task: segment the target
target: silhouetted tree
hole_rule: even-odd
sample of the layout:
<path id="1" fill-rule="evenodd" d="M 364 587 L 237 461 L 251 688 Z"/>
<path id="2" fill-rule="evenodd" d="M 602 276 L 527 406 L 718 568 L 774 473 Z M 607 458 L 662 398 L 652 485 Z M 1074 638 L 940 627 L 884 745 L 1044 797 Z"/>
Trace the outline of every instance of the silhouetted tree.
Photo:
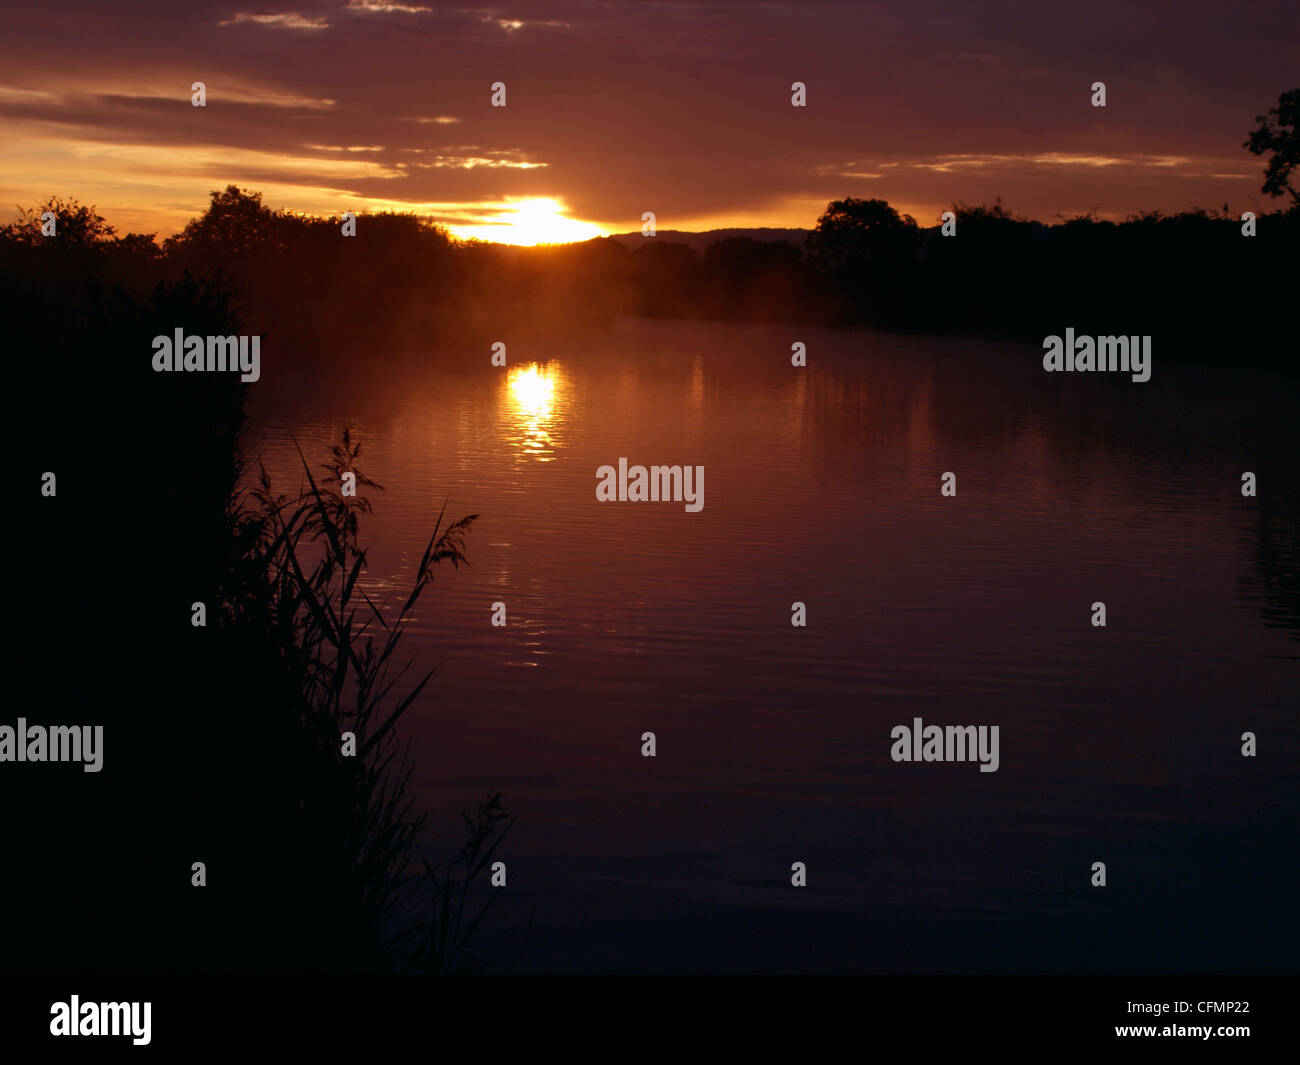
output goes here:
<path id="1" fill-rule="evenodd" d="M 901 215 L 886 200 L 849 198 L 830 203 L 808 240 L 808 255 L 813 274 L 825 289 L 833 306 L 832 319 L 845 323 L 863 321 L 880 325 L 896 325 L 904 313 L 905 270 L 914 257 L 919 230 L 913 217 Z"/>
<path id="2" fill-rule="evenodd" d="M 1300 161 L 1300 88 L 1281 93 L 1278 107 L 1270 109 L 1267 115 L 1256 115 L 1260 127 L 1251 132 L 1247 141 L 1243 145 L 1256 155 L 1272 154 L 1265 171 L 1265 181 L 1261 190 L 1274 198 L 1288 192 L 1295 206 L 1300 206 L 1300 193 L 1290 184 L 1290 176 Z"/>
<path id="3" fill-rule="evenodd" d="M 179 236 L 165 242 L 169 252 L 178 246 L 188 246 L 219 253 L 241 253 L 274 245 L 280 234 L 282 215 L 262 205 L 262 193 L 243 190 L 232 184 L 223 191 L 212 191 L 209 206 L 205 213 L 188 224 Z"/>
<path id="4" fill-rule="evenodd" d="M 46 212 L 55 215 L 55 235 L 61 246 L 84 248 L 108 243 L 115 238 L 116 229 L 97 213 L 95 207 L 80 204 L 75 198 L 65 201 L 58 197 L 51 197 L 37 207 L 30 209 L 20 209 L 18 221 L 0 227 L 0 237 L 24 245 L 34 245 L 49 239 L 42 235 L 42 217 Z"/>
<path id="5" fill-rule="evenodd" d="M 909 246 L 915 235 L 916 221 L 910 216 L 902 216 L 886 200 L 845 198 L 828 204 L 808 242 L 809 254 L 815 266 L 831 275 L 857 269 L 874 260 L 891 257 Z"/>

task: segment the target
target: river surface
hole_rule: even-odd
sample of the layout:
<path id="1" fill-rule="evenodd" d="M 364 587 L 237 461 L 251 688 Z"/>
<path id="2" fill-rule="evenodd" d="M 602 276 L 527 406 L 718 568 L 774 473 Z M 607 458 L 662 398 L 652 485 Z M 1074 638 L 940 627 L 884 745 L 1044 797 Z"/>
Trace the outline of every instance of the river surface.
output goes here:
<path id="1" fill-rule="evenodd" d="M 450 516 L 480 515 L 466 542 L 471 567 L 439 573 L 404 633 L 403 652 L 437 675 L 404 720 L 419 795 L 444 853 L 460 845 L 456 812 L 492 791 L 518 819 L 501 853 L 509 879 L 475 941 L 475 955 L 493 971 L 1150 971 L 1294 968 L 1300 623 L 1296 613 L 1297 424 L 1294 385 L 1236 371 L 1180 368 L 1154 344 L 1152 379 L 1043 372 L 1039 347 L 792 327 L 622 319 L 604 336 L 510 344 L 505 369 L 482 350 L 441 350 L 393 372 L 377 357 L 322 378 L 278 374 L 268 351 L 250 400 L 246 446 L 282 490 L 298 487 L 301 467 L 290 433 L 316 462 L 347 425 L 362 442 L 361 470 L 384 486 L 362 527 L 371 595 L 404 596 L 444 500 Z M 627 463 L 704 466 L 704 508 L 692 514 L 681 502 L 598 502 L 596 470 Z M 999 726 L 1000 764 L 892 761 L 892 728 L 922 724 Z M 790 366 L 793 342 L 807 345 L 807 368 Z M 1244 731 L 1257 734 L 1258 755 L 1242 757 Z M 1258 477 L 1256 498 L 1241 495 L 1244 471 Z M 1093 862 L 1105 862 L 1107 886 L 1093 887 Z M 805 863 L 807 887 L 791 885 L 794 862 Z M 644 732 L 655 733 L 656 757 L 641 756 Z M 806 627 L 791 625 L 793 603 L 805 604 Z M 505 603 L 507 625 L 491 625 L 495 602 Z M 946 472 L 956 474 L 956 495 L 940 495 Z M 1105 603 L 1106 627 L 1092 625 L 1096 602 Z"/>

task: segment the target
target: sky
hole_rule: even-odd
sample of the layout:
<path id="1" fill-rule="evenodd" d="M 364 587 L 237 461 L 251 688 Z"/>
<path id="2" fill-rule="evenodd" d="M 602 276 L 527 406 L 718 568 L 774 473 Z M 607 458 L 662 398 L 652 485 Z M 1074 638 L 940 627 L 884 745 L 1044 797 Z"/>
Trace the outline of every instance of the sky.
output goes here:
<path id="1" fill-rule="evenodd" d="M 262 192 L 269 206 L 320 215 L 391 209 L 427 214 L 459 235 L 526 242 L 641 230 L 643 212 L 654 212 L 657 228 L 812 227 L 830 200 L 881 197 L 927 226 L 954 203 L 992 203 L 1046 222 L 1091 211 L 1105 218 L 1200 207 L 1261 211 L 1283 206 L 1260 192 L 1264 162 L 1241 147 L 1256 118 L 1300 82 L 1300 9 L 1293 0 L 1158 3 L 992 0 L 820 3 L 530 3 L 507 6 L 442 5 L 431 0 L 144 0 L 137 2 L 7 3 L 0 49 L 0 213 L 7 217 L 54 194 L 96 206 L 118 229 L 170 235 L 204 210 L 210 192 L 232 183 Z M 806 107 L 791 106 L 793 82 L 806 85 Z M 206 85 L 207 106 L 191 106 L 191 86 Z M 1106 107 L 1092 106 L 1092 84 L 1106 85 Z M 491 106 L 496 82 L 505 83 L 506 107 Z"/>

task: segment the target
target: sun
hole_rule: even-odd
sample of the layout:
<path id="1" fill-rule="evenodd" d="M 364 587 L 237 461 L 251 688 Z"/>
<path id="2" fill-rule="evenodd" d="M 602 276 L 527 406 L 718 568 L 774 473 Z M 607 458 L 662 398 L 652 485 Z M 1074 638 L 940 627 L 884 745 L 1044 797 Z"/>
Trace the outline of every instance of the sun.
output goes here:
<path id="1" fill-rule="evenodd" d="M 605 235 L 603 230 L 594 224 L 566 218 L 561 203 L 549 198 L 532 198 L 515 201 L 493 221 L 486 224 L 453 226 L 449 227 L 456 236 L 506 244 L 531 246 L 545 244 L 574 243 Z"/>

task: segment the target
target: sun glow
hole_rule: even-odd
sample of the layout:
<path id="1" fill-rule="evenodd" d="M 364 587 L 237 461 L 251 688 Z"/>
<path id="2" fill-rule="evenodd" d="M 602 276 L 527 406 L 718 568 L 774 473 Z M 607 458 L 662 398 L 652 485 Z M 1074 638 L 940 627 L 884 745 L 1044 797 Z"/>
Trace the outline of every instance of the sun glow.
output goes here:
<path id="1" fill-rule="evenodd" d="M 458 237 L 515 245 L 528 245 L 570 243 L 584 241 L 604 234 L 603 230 L 594 224 L 564 217 L 562 205 L 552 198 L 533 198 L 514 202 L 491 223 L 470 225 L 450 225 L 449 230 Z"/>
<path id="2" fill-rule="evenodd" d="M 535 365 L 513 371 L 510 378 L 511 388 L 516 402 L 521 412 L 529 417 L 543 419 L 549 414 L 554 394 L 554 380 Z"/>
<path id="3" fill-rule="evenodd" d="M 507 436 L 523 456 L 542 462 L 550 461 L 562 443 L 567 410 L 564 372 L 558 362 L 549 361 L 544 364 L 533 363 L 509 368 L 504 396 L 506 401 L 502 419 L 507 429 Z"/>

